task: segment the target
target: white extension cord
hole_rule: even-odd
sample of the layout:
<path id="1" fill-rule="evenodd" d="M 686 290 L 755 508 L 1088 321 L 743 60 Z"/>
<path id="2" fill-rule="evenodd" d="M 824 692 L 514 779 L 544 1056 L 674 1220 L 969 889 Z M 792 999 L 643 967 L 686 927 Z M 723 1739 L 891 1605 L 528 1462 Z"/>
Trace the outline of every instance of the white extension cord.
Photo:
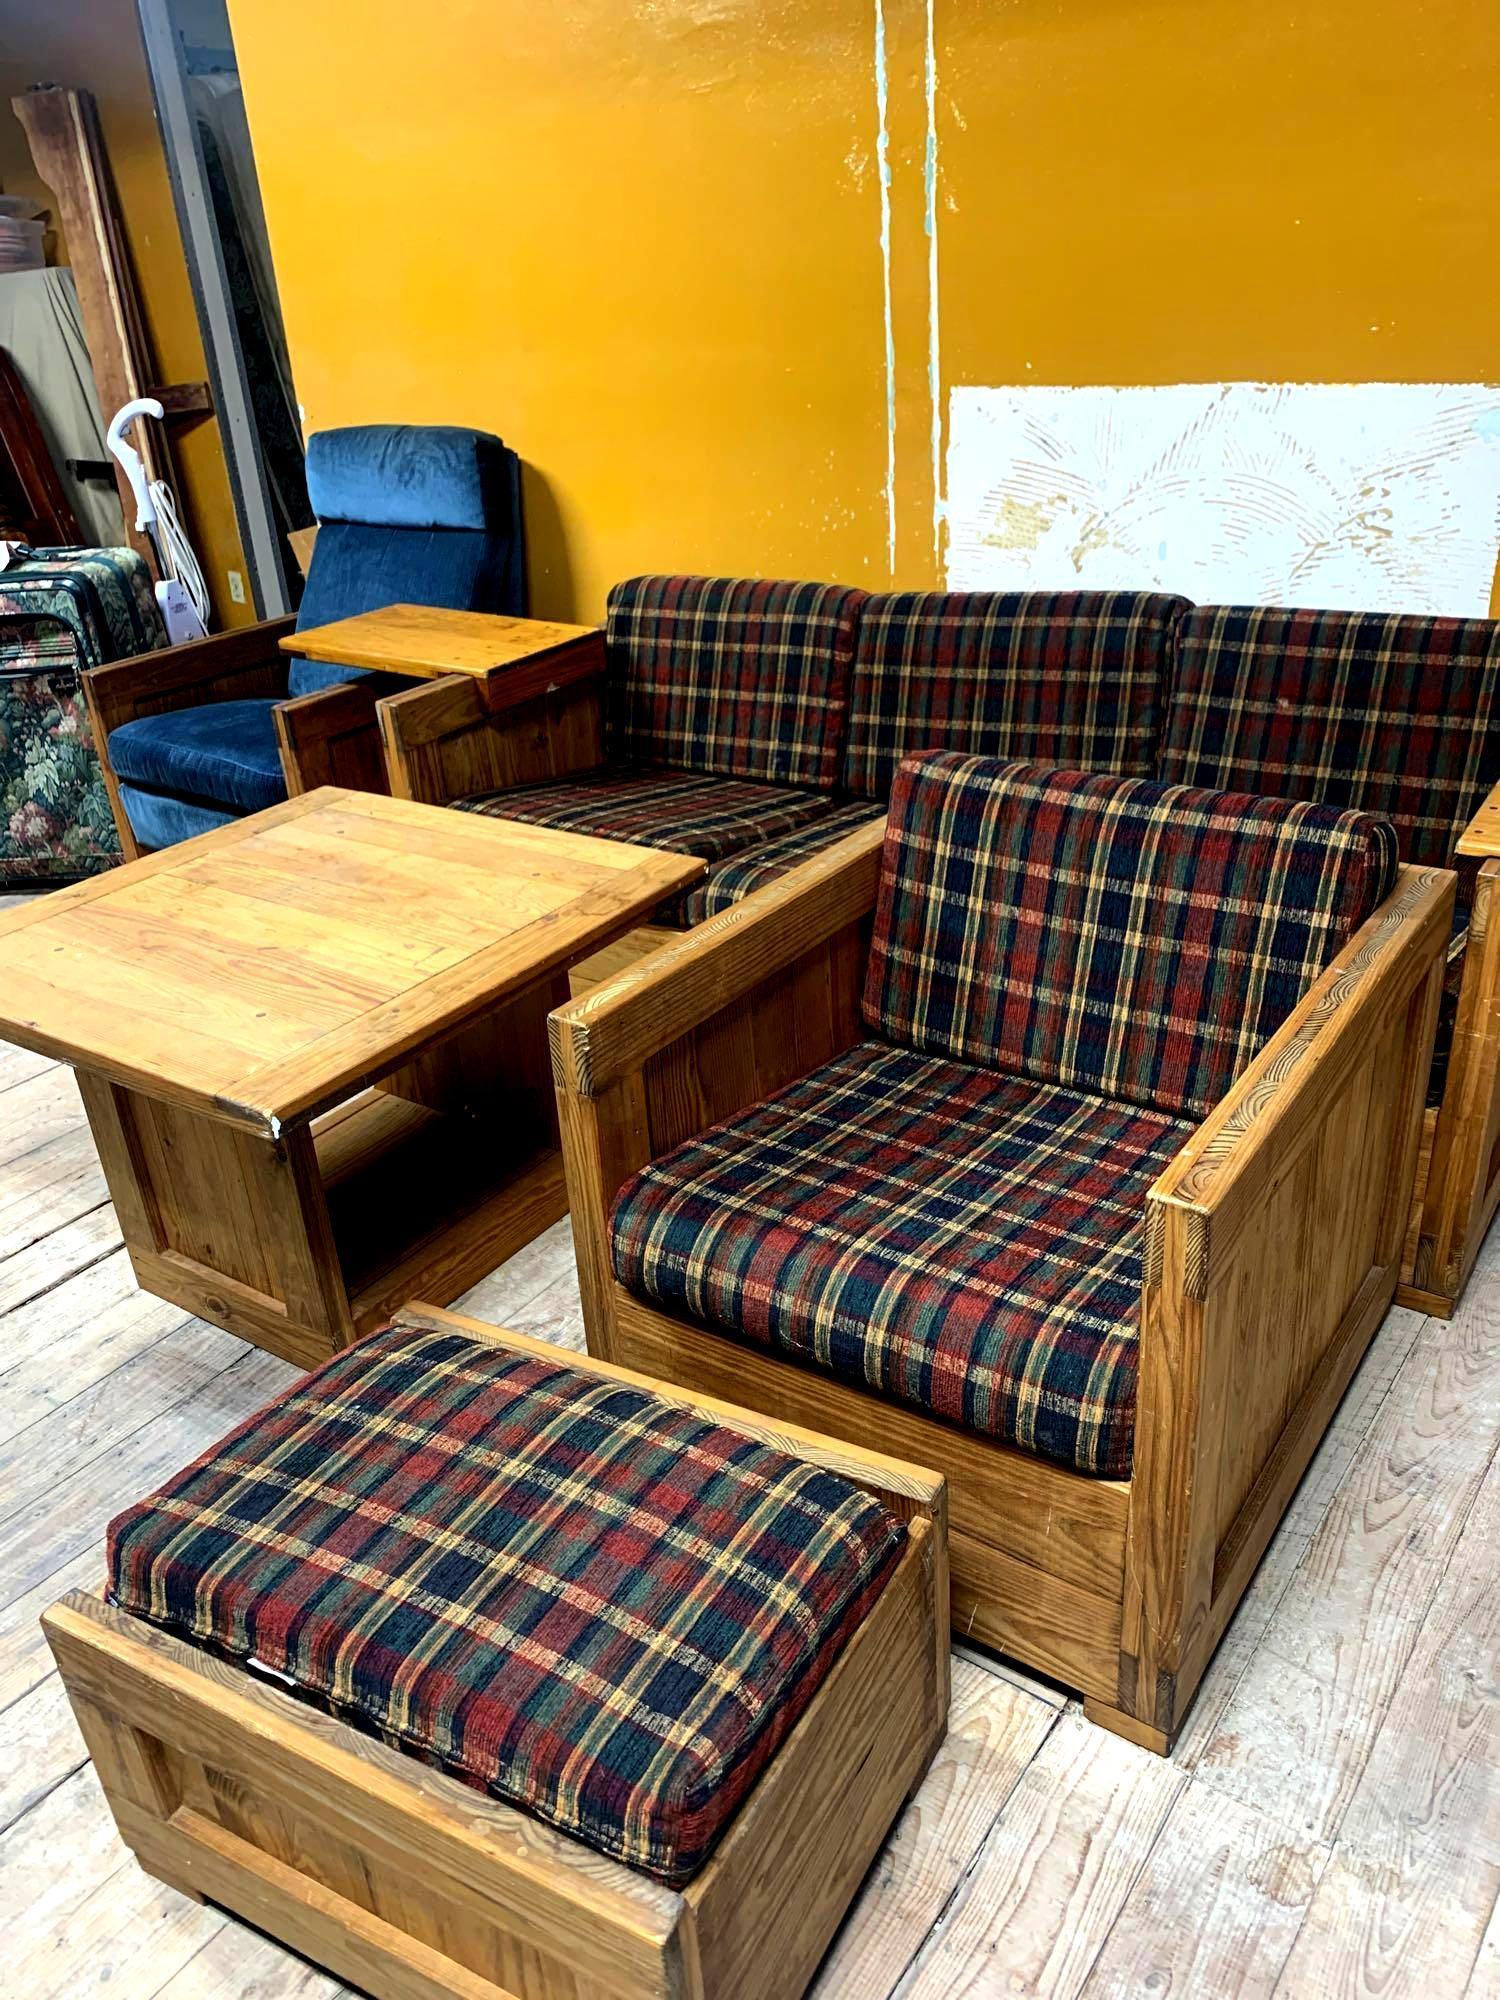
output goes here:
<path id="1" fill-rule="evenodd" d="M 202 626 L 206 630 L 211 608 L 209 595 L 201 567 L 180 520 L 171 488 L 164 482 L 157 481 L 148 486 L 155 513 L 155 532 L 153 536 L 163 565 L 171 579 L 181 585 Z"/>

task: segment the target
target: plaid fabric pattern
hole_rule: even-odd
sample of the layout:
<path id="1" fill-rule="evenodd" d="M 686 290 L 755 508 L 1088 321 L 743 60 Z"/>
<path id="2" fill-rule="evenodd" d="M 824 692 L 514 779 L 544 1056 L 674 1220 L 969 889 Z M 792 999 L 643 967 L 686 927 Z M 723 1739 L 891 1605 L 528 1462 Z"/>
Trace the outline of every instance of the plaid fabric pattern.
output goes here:
<path id="1" fill-rule="evenodd" d="M 712 867 L 707 879 L 682 898 L 682 921 L 689 927 L 729 907 L 755 891 L 784 876 L 787 872 L 883 815 L 867 800 L 833 809 L 822 818 Z"/>
<path id="2" fill-rule="evenodd" d="M 546 785 L 477 795 L 454 802 L 461 810 L 698 856 L 712 863 L 801 829 L 833 813 L 834 802 L 826 793 L 797 790 L 690 772 L 617 769 Z M 680 924 L 698 920 L 684 912 L 695 891 L 656 910 L 656 921 Z"/>
<path id="3" fill-rule="evenodd" d="M 851 793 L 885 801 L 901 758 L 932 748 L 1128 775 L 1153 774 L 1172 626 L 1188 601 L 1159 594 L 1120 592 L 1017 593 L 906 593 L 871 596 L 861 612 L 843 782 Z"/>
<path id="4" fill-rule="evenodd" d="M 108 1530 L 109 1587 L 121 1607 L 293 1684 L 296 1692 L 642 1871 L 677 1884 L 691 1877 L 884 1585 L 905 1533 L 888 1511 L 847 1482 L 640 1391 L 463 1335 L 397 1324 L 353 1347 L 295 1385 Z"/>
<path id="5" fill-rule="evenodd" d="M 677 576 L 644 576 L 618 585 L 609 594 L 606 639 L 611 755 L 622 763 L 672 766 L 782 785 L 832 788 L 838 781 L 861 591 L 823 584 Z"/>
<path id="6" fill-rule="evenodd" d="M 1194 1128 L 1187 1121 L 873 1042 L 860 1045 L 747 1111 L 712 1127 L 649 1166 L 621 1190 L 612 1217 L 612 1262 L 622 1284 L 672 1311 L 1090 1475 L 1128 1476 L 1134 1427 L 1142 1222 L 1145 1193 Z"/>
<path id="7" fill-rule="evenodd" d="M 1169 782 L 1304 798 L 1379 814 L 1396 824 L 1403 859 L 1416 864 L 1448 865 L 1462 829 L 1500 775 L 1500 621 L 1261 607 L 1193 609 L 1179 625 L 1160 775 Z"/>
<path id="8" fill-rule="evenodd" d="M 1394 833 L 1386 822 L 1324 807 L 934 753 L 901 766 L 893 792 L 864 1005 L 868 1023 L 893 1041 L 1170 1112 L 1203 1115 L 1213 1106 L 1390 887 L 1396 866 Z"/>

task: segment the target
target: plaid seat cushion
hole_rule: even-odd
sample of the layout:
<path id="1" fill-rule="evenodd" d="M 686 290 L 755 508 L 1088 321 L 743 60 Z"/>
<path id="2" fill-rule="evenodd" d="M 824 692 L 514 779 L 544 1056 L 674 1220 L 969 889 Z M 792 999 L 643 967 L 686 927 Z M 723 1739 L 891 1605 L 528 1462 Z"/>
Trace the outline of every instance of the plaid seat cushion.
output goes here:
<path id="1" fill-rule="evenodd" d="M 935 748 L 1129 775 L 1153 774 L 1172 629 L 1188 600 L 1150 593 L 1084 592 L 1018 594 L 907 592 L 871 596 L 861 611 L 843 782 L 853 794 L 885 801 L 901 758 Z"/>
<path id="2" fill-rule="evenodd" d="M 459 1333 L 398 1324 L 345 1351 L 270 1404 L 108 1530 L 109 1589 L 119 1606 L 290 1684 L 295 1692 L 629 1865 L 674 1884 L 692 1876 L 884 1585 L 905 1533 L 888 1511 L 849 1483 L 642 1391 Z"/>
<path id="3" fill-rule="evenodd" d="M 681 901 L 683 923 L 690 926 L 728 908 L 854 832 L 884 815 L 868 800 L 831 809 L 824 817 L 712 867 L 705 881 L 689 891 Z"/>
<path id="4" fill-rule="evenodd" d="M 753 783 L 702 773 L 614 769 L 535 787 L 481 794 L 453 802 L 462 810 L 692 855 L 713 863 L 803 828 L 834 813 L 835 801 L 826 793 Z M 658 921 L 676 923 L 697 921 L 684 915 L 687 898 L 678 897 L 655 913 Z"/>
<path id="5" fill-rule="evenodd" d="M 622 1188 L 612 1216 L 612 1262 L 622 1284 L 669 1310 L 1091 1475 L 1128 1476 L 1134 1427 L 1143 1196 L 1194 1127 L 1187 1121 L 873 1042 L 864 1044 L 655 1161 Z"/>
<path id="6" fill-rule="evenodd" d="M 680 767 L 782 785 L 832 788 L 838 781 L 847 716 L 848 686 L 862 591 L 815 583 L 677 576 L 643 576 L 617 585 L 609 594 L 606 639 L 610 755 L 619 762 Z"/>
<path id="7" fill-rule="evenodd" d="M 1500 621 L 1263 607 L 1204 607 L 1190 611 L 1179 626 L 1160 773 L 1165 781 L 1307 799 L 1379 814 L 1395 823 L 1404 861 L 1449 866 L 1458 836 L 1500 774 Z"/>
<path id="8" fill-rule="evenodd" d="M 1331 808 L 934 753 L 902 765 L 893 791 L 864 1005 L 866 1020 L 889 1040 L 1171 1112 L 1202 1116 L 1220 1098 L 1394 881 L 1395 835 L 1387 822 Z"/>

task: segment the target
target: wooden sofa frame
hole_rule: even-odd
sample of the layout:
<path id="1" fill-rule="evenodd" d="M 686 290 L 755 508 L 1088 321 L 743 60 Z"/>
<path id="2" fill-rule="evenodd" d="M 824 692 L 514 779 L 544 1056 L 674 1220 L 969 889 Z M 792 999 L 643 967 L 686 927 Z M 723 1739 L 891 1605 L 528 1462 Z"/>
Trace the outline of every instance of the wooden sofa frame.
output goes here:
<path id="1" fill-rule="evenodd" d="M 1457 856 L 1479 861 L 1462 970 L 1455 1030 L 1442 1102 L 1426 1114 L 1421 1178 L 1398 1302 L 1446 1318 L 1462 1294 L 1500 1199 L 1500 786 L 1496 787 L 1457 842 Z"/>
<path id="2" fill-rule="evenodd" d="M 380 2000 L 648 2000 L 705 2000 L 739 1994 L 782 2000 L 801 1995 L 856 1889 L 947 1730 L 949 1678 L 945 1486 L 940 1476 L 571 1354 L 566 1358 L 602 1376 L 632 1382 L 839 1474 L 875 1494 L 908 1524 L 908 1542 L 879 1598 L 697 1876 L 680 1891 L 663 1886 L 83 1591 L 64 1598 L 42 1622 L 121 1834 L 148 1871 L 195 1899 L 211 1898 Z M 479 1336 L 509 1350 L 556 1360 L 556 1347 L 454 1315 L 415 1305 L 403 1318 Z"/>
<path id="3" fill-rule="evenodd" d="M 628 1176 L 712 1122 L 754 1102 L 867 1036 L 859 1012 L 883 830 L 857 833 L 551 1015 L 550 1032 L 589 1349 L 601 1357 L 943 1470 L 949 1480 L 954 1627 L 1082 1692 L 1090 1717 L 1159 1752 L 1168 1750 L 1218 1640 L 1394 1293 L 1411 1197 L 1454 891 L 1451 872 L 1404 868 L 1395 887 L 1148 1193 L 1135 1460 L 1129 1481 L 1090 1479 L 670 1315 L 635 1297 L 614 1279 L 607 1230 L 614 1196 Z"/>
<path id="4" fill-rule="evenodd" d="M 376 715 L 377 701 L 366 684 L 351 682 L 298 697 L 286 696 L 290 661 L 278 643 L 295 629 L 289 615 L 91 669 L 82 676 L 94 739 L 124 859 L 135 860 L 144 853 L 128 821 L 108 752 L 108 735 L 122 724 L 142 716 L 235 699 L 276 698 L 275 720 L 282 766 L 289 798 L 328 784 L 369 792 L 387 792 L 386 765 Z"/>

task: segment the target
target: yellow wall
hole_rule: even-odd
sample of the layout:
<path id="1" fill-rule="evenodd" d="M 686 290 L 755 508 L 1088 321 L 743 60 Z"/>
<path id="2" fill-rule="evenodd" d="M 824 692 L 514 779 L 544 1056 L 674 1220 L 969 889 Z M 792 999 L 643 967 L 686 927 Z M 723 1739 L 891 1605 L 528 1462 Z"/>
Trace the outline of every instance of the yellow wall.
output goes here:
<path id="1" fill-rule="evenodd" d="M 157 130 L 148 72 L 132 0 L 88 0 L 82 5 L 42 5 L 39 0 L 0 0 L 0 187 L 51 203 L 50 194 L 36 181 L 24 133 L 10 111 L 10 100 L 32 82 L 43 80 L 89 89 L 96 99 L 157 368 L 164 382 L 204 379 L 206 366 L 165 163 Z M 212 421 L 173 427 L 175 461 L 189 527 L 199 549 L 220 626 L 253 620 L 253 607 L 230 602 L 225 571 L 245 570 L 221 444 Z"/>
<path id="2" fill-rule="evenodd" d="M 471 422 L 498 428 L 529 462 L 534 595 L 539 611 L 597 613 L 610 580 L 642 567 L 694 568 L 925 583 L 939 576 L 934 490 L 947 392 L 954 383 L 1478 379 L 1494 377 L 1500 11 L 1491 0 L 1296 0 L 1275 9 L 1198 0 L 885 0 L 893 378 L 887 383 L 874 0 L 433 0 L 230 0 L 293 357 L 309 428 L 376 419 Z M 933 377 L 928 223 L 938 234 L 940 324 Z M 931 25 L 937 158 L 927 174 L 926 47 Z M 888 561 L 888 452 L 894 412 L 896 561 Z"/>

